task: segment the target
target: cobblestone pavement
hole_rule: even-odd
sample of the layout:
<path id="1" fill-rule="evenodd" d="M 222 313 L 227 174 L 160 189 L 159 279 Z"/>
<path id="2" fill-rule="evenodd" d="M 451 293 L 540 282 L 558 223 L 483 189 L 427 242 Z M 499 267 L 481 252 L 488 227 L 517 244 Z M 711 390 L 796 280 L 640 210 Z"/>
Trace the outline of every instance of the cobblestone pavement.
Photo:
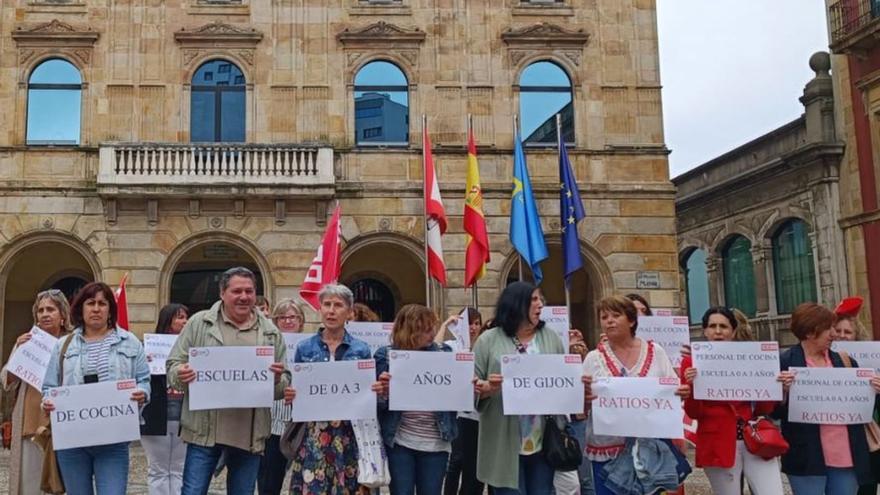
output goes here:
<path id="1" fill-rule="evenodd" d="M 128 494 L 144 495 L 148 493 L 146 482 L 146 460 L 143 451 L 138 444 L 134 444 L 131 450 L 131 466 L 128 489 Z M 696 469 L 686 482 L 686 495 L 711 495 L 712 491 L 701 469 Z M 1 450 L 0 455 L 0 493 L 8 493 L 8 472 L 9 450 Z M 208 494 L 219 495 L 225 494 L 225 477 L 215 478 Z M 791 493 L 786 483 L 784 494 L 790 495 Z"/>

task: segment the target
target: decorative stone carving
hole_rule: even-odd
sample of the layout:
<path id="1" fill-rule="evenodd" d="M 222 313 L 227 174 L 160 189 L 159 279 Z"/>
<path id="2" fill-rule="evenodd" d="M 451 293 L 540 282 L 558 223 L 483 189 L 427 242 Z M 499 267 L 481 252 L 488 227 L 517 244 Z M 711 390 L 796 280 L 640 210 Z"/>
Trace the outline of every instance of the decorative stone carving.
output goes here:
<path id="1" fill-rule="evenodd" d="M 572 50 L 563 52 L 563 55 L 569 60 L 576 66 L 580 66 L 582 55 L 581 51 L 575 51 Z"/>
<path id="2" fill-rule="evenodd" d="M 220 46 L 234 44 L 237 46 L 247 45 L 248 46 L 254 46 L 262 40 L 263 34 L 255 29 L 231 25 L 219 21 L 215 21 L 191 30 L 183 29 L 174 33 L 174 37 L 177 42 L 183 45 L 190 45 L 210 43 L 218 43 Z"/>
<path id="3" fill-rule="evenodd" d="M 212 217 L 209 222 L 210 226 L 215 229 L 219 229 L 223 227 L 223 219 L 219 217 Z"/>
<path id="4" fill-rule="evenodd" d="M 533 45 L 537 44 L 554 47 L 563 46 L 583 46 L 588 42 L 590 35 L 585 32 L 583 28 L 576 30 L 569 30 L 555 24 L 547 22 L 543 22 L 520 28 L 511 28 L 501 34 L 502 40 L 509 45 Z"/>
<path id="5" fill-rule="evenodd" d="M 50 229 L 54 228 L 54 223 L 55 225 L 54 219 L 51 217 L 44 217 L 41 222 L 42 227 L 45 229 Z"/>
<path id="6" fill-rule="evenodd" d="M 409 29 L 398 26 L 394 24 L 383 21 L 379 21 L 361 28 L 346 28 L 337 35 L 337 39 L 344 45 L 349 46 L 353 45 L 378 44 L 388 45 L 389 44 L 404 44 L 419 45 L 425 40 L 426 36 L 425 32 L 417 28 Z"/>
<path id="7" fill-rule="evenodd" d="M 99 33 L 89 29 L 80 29 L 55 19 L 51 21 L 29 28 L 22 26 L 17 27 L 12 33 L 12 37 L 19 46 L 37 46 L 60 45 L 65 47 L 78 46 L 86 46 L 90 47 L 99 39 Z"/>
<path id="8" fill-rule="evenodd" d="M 379 226 L 379 231 L 390 231 L 392 226 L 392 222 L 390 218 L 386 217 L 382 217 L 379 221 L 378 227 Z"/>

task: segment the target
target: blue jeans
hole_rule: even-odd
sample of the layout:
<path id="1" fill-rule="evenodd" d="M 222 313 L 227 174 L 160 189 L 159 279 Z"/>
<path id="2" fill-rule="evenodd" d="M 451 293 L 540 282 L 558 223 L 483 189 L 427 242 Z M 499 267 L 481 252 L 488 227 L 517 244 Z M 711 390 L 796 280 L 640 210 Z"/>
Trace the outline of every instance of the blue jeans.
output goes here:
<path id="1" fill-rule="evenodd" d="M 855 471 L 851 468 L 845 469 L 828 467 L 825 476 L 797 476 L 787 475 L 794 495 L 852 495 L 856 493 L 859 487 Z"/>
<path id="2" fill-rule="evenodd" d="M 207 494 L 213 473 L 222 453 L 226 451 L 227 480 L 226 489 L 228 494 L 252 494 L 255 487 L 259 469 L 261 456 L 239 449 L 222 445 L 216 445 L 212 447 L 204 447 L 188 443 L 183 475 L 182 495 L 203 495 Z"/>
<path id="3" fill-rule="evenodd" d="M 554 480 L 554 470 L 545 460 L 543 453 L 539 452 L 528 456 L 522 455 L 519 456 L 519 472 L 518 489 L 502 487 L 493 487 L 494 495 L 552 495 L 554 491 L 553 478 Z"/>
<path id="4" fill-rule="evenodd" d="M 449 453 L 445 452 L 426 452 L 414 450 L 400 445 L 395 445 L 387 451 L 391 479 L 390 486 L 391 495 L 412 495 L 416 492 L 420 495 L 441 495 L 443 480 L 445 475 Z"/>
<path id="5" fill-rule="evenodd" d="M 112 444 L 60 450 L 56 451 L 56 457 L 67 494 L 72 495 L 93 495 L 96 491 L 98 495 L 125 495 L 129 468 L 129 442 Z"/>
<path id="6" fill-rule="evenodd" d="M 590 462 L 592 469 L 593 479 L 595 491 L 595 495 L 616 495 L 606 487 L 602 478 L 600 475 L 604 466 L 608 461 L 598 462 L 594 461 Z"/>

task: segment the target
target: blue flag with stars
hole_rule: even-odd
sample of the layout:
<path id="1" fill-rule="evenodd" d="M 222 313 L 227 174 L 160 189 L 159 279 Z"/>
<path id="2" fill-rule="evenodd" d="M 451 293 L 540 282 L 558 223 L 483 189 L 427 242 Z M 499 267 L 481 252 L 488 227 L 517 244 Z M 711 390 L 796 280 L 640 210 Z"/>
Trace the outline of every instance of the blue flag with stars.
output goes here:
<path id="1" fill-rule="evenodd" d="M 536 203 L 533 194 L 520 136 L 517 131 L 515 138 L 513 188 L 511 200 L 511 214 L 509 238 L 514 247 L 530 267 L 534 278 L 535 285 L 539 285 L 543 277 L 539 264 L 549 256 L 545 241 Z"/>
<path id="2" fill-rule="evenodd" d="M 578 224 L 585 216 L 585 212 L 575 178 L 572 171 L 562 133 L 558 133 L 560 192 L 560 221 L 562 238 L 564 274 L 566 287 L 569 287 L 572 274 L 583 266 L 579 242 Z"/>

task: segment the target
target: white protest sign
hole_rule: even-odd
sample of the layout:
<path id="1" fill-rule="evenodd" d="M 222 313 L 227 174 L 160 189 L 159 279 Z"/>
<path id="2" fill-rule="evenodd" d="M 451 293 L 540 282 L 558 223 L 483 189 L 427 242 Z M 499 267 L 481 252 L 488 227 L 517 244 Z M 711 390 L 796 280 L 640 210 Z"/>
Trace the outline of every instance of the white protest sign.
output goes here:
<path id="1" fill-rule="evenodd" d="M 592 384 L 592 391 L 597 397 L 592 404 L 593 427 L 596 434 L 602 435 L 649 438 L 683 438 L 682 410 L 681 399 L 675 395 L 679 385 L 679 378 L 667 377 L 597 377 Z"/>
<path id="2" fill-rule="evenodd" d="M 874 370 L 869 368 L 811 368 L 793 367 L 788 370 L 795 373 L 794 381 L 789 392 L 789 421 L 799 423 L 846 425 L 851 424 L 863 424 L 872 420 L 875 397 L 874 390 L 869 383 L 874 374 Z"/>
<path id="3" fill-rule="evenodd" d="M 698 373 L 694 383 L 694 398 L 701 400 L 724 401 L 781 401 L 783 397 L 782 384 L 777 379 L 780 371 L 779 358 L 779 347 L 777 342 L 695 342 L 691 345 L 694 367 Z"/>
<path id="4" fill-rule="evenodd" d="M 269 369 L 274 359 L 274 351 L 273 347 L 239 346 L 225 346 L 221 347 L 192 347 L 189 351 L 189 364 L 196 373 L 196 381 L 189 383 L 189 410 L 221 409 L 228 408 L 252 408 L 271 407 L 274 397 L 274 375 Z"/>
<path id="5" fill-rule="evenodd" d="M 389 386 L 389 409 L 393 411 L 472 411 L 474 404 L 474 354 L 469 352 L 439 352 L 390 350 L 389 355 L 389 372 L 391 376 Z"/>
<path id="6" fill-rule="evenodd" d="M 292 369 L 295 361 L 296 348 L 300 342 L 309 338 L 313 337 L 316 333 L 302 333 L 282 332 L 282 336 L 285 342 L 286 348 L 286 361 L 288 369 Z"/>
<path id="7" fill-rule="evenodd" d="M 645 341 L 652 340 L 663 348 L 675 368 L 679 368 L 681 364 L 681 350 L 683 346 L 690 345 L 690 338 L 689 321 L 687 317 L 665 316 L 638 316 L 638 323 L 637 336 Z"/>
<path id="8" fill-rule="evenodd" d="M 144 346 L 144 350 L 149 362 L 150 372 L 153 375 L 166 375 L 166 361 L 173 346 L 177 339 L 178 335 L 172 334 L 144 334 L 143 338 Z"/>
<path id="9" fill-rule="evenodd" d="M 52 352 L 58 340 L 50 334 L 34 326 L 30 331 L 31 339 L 17 348 L 10 358 L 6 366 L 7 370 L 39 391 L 41 389 Z"/>
<path id="10" fill-rule="evenodd" d="M 448 327 L 450 331 L 455 338 L 455 345 L 451 346 L 454 350 L 469 351 L 471 347 L 468 312 L 466 308 L 459 316 L 458 322 Z"/>
<path id="11" fill-rule="evenodd" d="M 346 329 L 350 335 L 365 342 L 369 345 L 372 354 L 374 355 L 377 349 L 391 344 L 391 336 L 393 325 L 391 322 L 358 322 L 350 321 L 346 323 Z"/>
<path id="12" fill-rule="evenodd" d="M 873 368 L 880 373 L 880 341 L 834 341 L 831 348 L 836 352 L 844 352 L 853 358 L 860 367 L 869 368 Z"/>
<path id="13" fill-rule="evenodd" d="M 375 360 L 353 360 L 349 361 L 295 363 L 292 369 L 292 385 L 296 392 L 292 410 L 292 418 L 293 422 L 352 420 L 376 418 L 376 409 L 377 401 L 376 394 L 371 388 L 376 381 Z"/>
<path id="14" fill-rule="evenodd" d="M 566 351 L 569 349 L 569 336 L 568 332 L 570 327 L 570 323 L 568 309 L 564 306 L 543 306 L 540 316 L 540 320 L 544 321 L 547 328 L 554 331 L 560 338 Z"/>
<path id="15" fill-rule="evenodd" d="M 136 389 L 135 379 L 112 381 L 81 385 L 66 386 L 49 389 L 48 397 L 55 404 L 55 410 L 51 413 L 52 439 L 55 450 L 59 450 L 132 441 L 140 438 L 139 411 L 137 402 L 131 400 L 131 395 Z"/>
<path id="16" fill-rule="evenodd" d="M 503 377 L 502 388 L 503 410 L 505 415 L 582 414 L 584 407 L 584 388 L 581 378 L 583 374 L 582 362 L 579 356 L 575 355 L 552 354 L 542 355 L 517 354 L 501 356 L 501 373 Z"/>

